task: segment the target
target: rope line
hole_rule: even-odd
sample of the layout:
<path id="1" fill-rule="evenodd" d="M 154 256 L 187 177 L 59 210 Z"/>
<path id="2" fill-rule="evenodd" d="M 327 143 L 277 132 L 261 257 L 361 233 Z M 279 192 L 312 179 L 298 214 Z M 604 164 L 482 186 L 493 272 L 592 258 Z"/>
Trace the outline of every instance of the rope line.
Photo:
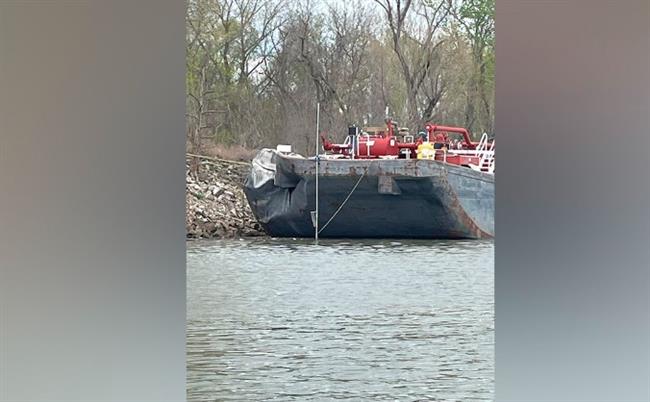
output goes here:
<path id="1" fill-rule="evenodd" d="M 215 161 L 234 164 L 249 166 L 251 165 L 251 162 L 247 162 L 230 160 L 214 157 L 189 153 L 186 153 L 186 156 Z"/>
<path id="2" fill-rule="evenodd" d="M 330 223 L 337 215 L 349 199 L 360 183 L 361 181 L 368 171 L 369 168 L 373 161 L 371 161 L 357 181 L 347 196 L 338 208 L 322 228 L 319 229 L 318 233 L 320 234 Z"/>

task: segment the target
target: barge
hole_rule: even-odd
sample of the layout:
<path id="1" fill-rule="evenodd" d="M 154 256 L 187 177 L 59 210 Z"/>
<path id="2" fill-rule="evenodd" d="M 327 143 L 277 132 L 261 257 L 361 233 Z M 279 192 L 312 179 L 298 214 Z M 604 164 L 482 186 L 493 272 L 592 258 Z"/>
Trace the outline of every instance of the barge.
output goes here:
<path id="1" fill-rule="evenodd" d="M 473 142 L 467 130 L 463 128 L 427 124 L 424 131 L 415 138 L 407 133 L 396 134 L 397 126 L 388 119 L 386 128 L 370 130 L 351 127 L 344 143 L 334 144 L 322 136 L 324 153 L 311 158 L 292 153 L 287 146 L 261 150 L 253 160 L 251 171 L 245 182 L 244 190 L 254 215 L 269 235 L 276 237 L 314 237 L 317 229 L 319 238 L 382 238 L 475 239 L 494 237 L 494 142 L 484 134 L 479 142 Z"/>

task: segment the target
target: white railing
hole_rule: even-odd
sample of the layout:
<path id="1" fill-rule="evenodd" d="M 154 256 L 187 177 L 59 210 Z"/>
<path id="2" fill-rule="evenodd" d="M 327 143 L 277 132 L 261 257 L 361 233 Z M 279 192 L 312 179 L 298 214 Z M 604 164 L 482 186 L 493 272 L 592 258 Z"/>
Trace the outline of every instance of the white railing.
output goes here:
<path id="1" fill-rule="evenodd" d="M 487 133 L 484 133 L 481 138 L 476 148 L 473 152 L 475 152 L 479 159 L 478 165 L 471 164 L 469 165 L 473 170 L 478 171 L 486 172 L 494 175 L 495 167 L 495 159 L 494 155 L 495 147 L 495 140 L 488 144 L 488 137 Z"/>
<path id="2" fill-rule="evenodd" d="M 495 158 L 494 154 L 495 144 L 495 140 L 493 140 L 489 148 L 489 150 L 485 151 L 481 160 L 480 165 L 483 168 L 489 173 L 493 174 L 495 169 Z"/>
<path id="3" fill-rule="evenodd" d="M 487 133 L 483 133 L 483 134 L 479 142 L 479 143 L 475 149 L 477 152 L 484 151 L 487 147 L 488 137 Z"/>

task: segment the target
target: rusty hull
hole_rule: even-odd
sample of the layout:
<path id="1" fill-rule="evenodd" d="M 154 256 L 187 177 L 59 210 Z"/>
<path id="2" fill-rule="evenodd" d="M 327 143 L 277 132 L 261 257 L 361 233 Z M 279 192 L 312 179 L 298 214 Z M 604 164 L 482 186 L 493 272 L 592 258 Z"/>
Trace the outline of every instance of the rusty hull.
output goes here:
<path id="1" fill-rule="evenodd" d="M 319 237 L 328 238 L 488 238 L 494 236 L 494 176 L 469 169 L 432 160 L 376 159 L 354 160 L 341 159 L 337 160 L 319 160 L 319 226 L 323 229 Z M 279 237 L 314 237 L 314 229 L 310 214 L 315 208 L 315 160 L 279 154 L 272 150 L 261 150 L 256 159 L 265 163 L 253 163 L 253 169 L 246 181 L 244 190 L 254 214 L 269 235 Z M 338 214 L 327 224 L 357 183 L 358 185 Z"/>

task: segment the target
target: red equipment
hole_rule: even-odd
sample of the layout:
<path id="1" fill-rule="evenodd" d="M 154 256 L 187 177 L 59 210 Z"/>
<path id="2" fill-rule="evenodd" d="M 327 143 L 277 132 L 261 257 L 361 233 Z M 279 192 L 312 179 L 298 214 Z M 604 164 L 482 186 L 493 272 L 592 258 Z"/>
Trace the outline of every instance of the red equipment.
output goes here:
<path id="1" fill-rule="evenodd" d="M 399 142 L 395 133 L 394 124 L 391 120 L 387 120 L 387 130 L 375 129 L 373 133 L 359 133 L 358 127 L 350 127 L 346 141 L 341 144 L 333 144 L 321 133 L 324 150 L 353 159 L 400 158 L 434 159 L 444 163 L 463 166 L 493 174 L 494 170 L 494 140 L 489 140 L 485 133 L 479 142 L 473 142 L 466 128 L 434 125 L 429 123 L 425 125 L 428 146 L 420 148 L 423 143 L 423 137 L 414 140 L 413 136 L 404 135 L 405 142 Z M 456 133 L 461 135 L 463 139 L 451 139 L 448 133 Z"/>
<path id="2" fill-rule="evenodd" d="M 426 124 L 425 128 L 428 134 L 428 142 L 438 142 L 442 139 L 444 143 L 449 143 L 448 136 L 445 134 L 449 132 L 458 133 L 462 135 L 464 140 L 463 145 L 464 149 L 475 149 L 478 143 L 472 141 L 468 131 L 464 128 L 459 127 L 443 126 L 436 125 Z M 442 134 L 434 135 L 437 132 Z"/>
<path id="3" fill-rule="evenodd" d="M 348 137 L 345 143 L 341 144 L 336 144 L 332 143 L 321 133 L 321 138 L 323 142 L 323 146 L 326 151 L 330 151 L 336 154 L 342 154 L 346 156 L 353 156 L 358 159 L 366 159 L 377 158 L 381 156 L 389 156 L 400 157 L 400 151 L 404 149 L 409 149 L 415 156 L 415 151 L 422 142 L 421 138 L 414 142 L 398 142 L 398 138 L 394 134 L 394 125 L 391 120 L 387 120 L 387 130 L 378 132 L 374 134 L 361 134 L 353 138 Z"/>
<path id="4" fill-rule="evenodd" d="M 357 135 L 356 141 L 348 137 L 345 143 L 340 144 L 332 143 L 321 133 L 324 150 L 347 156 L 353 156 L 358 159 L 377 158 L 381 156 L 390 156 L 401 157 L 401 150 L 408 150 L 414 155 L 419 145 L 424 141 L 420 138 L 413 142 L 399 142 L 394 133 L 394 125 L 391 120 L 387 120 L 387 130 L 378 132 L 373 134 L 363 134 Z M 427 123 L 425 127 L 427 134 L 427 141 L 434 143 L 441 143 L 446 144 L 447 148 L 460 148 L 472 150 L 479 144 L 472 141 L 468 131 L 464 128 L 447 126 L 435 125 Z M 462 135 L 463 139 L 458 147 L 458 142 L 451 141 L 447 133 L 457 133 Z"/>

